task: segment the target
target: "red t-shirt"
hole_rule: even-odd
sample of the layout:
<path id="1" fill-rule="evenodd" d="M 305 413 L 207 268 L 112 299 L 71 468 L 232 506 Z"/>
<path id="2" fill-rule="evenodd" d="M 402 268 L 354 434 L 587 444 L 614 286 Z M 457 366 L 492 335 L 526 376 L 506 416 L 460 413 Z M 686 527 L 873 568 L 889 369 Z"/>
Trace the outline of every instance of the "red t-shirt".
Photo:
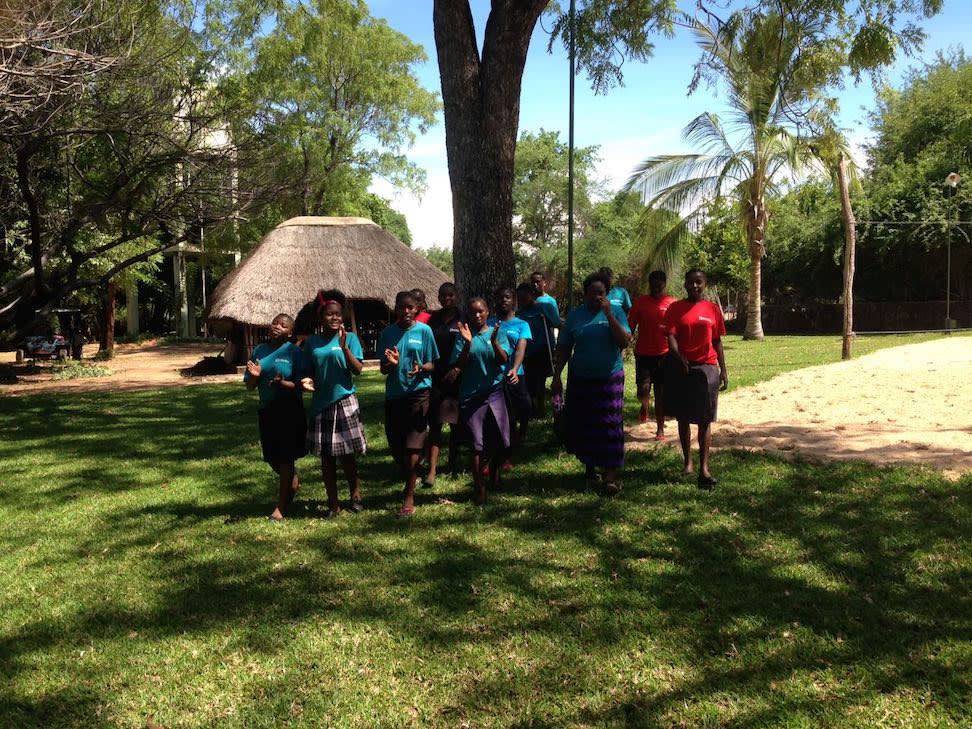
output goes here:
<path id="1" fill-rule="evenodd" d="M 431 318 L 431 314 L 427 311 L 422 311 L 415 315 L 415 320 L 426 325 Z"/>
<path id="2" fill-rule="evenodd" d="M 659 356 L 668 353 L 667 331 L 664 320 L 666 312 L 671 304 L 677 300 L 673 297 L 667 295 L 660 298 L 656 298 L 650 295 L 642 295 L 637 297 L 632 308 L 628 314 L 628 322 L 633 330 L 637 326 L 638 337 L 634 351 L 637 356 Z"/>
<path id="3" fill-rule="evenodd" d="M 721 311 L 717 305 L 709 301 L 692 302 L 687 299 L 682 299 L 671 304 L 666 312 L 665 323 L 668 333 L 674 334 L 681 354 L 692 363 L 718 364 L 717 354 L 712 344 L 713 340 L 721 338 L 726 333 L 724 321 Z"/>

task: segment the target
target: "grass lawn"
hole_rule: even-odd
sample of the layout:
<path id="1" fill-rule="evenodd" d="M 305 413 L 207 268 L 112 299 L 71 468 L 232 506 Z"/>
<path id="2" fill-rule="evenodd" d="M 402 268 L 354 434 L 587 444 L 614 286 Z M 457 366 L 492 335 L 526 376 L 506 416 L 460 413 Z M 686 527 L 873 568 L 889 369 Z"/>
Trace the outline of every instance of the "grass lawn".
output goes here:
<path id="1" fill-rule="evenodd" d="M 536 427 L 515 471 L 484 511 L 468 504 L 469 478 L 442 479 L 434 492 L 422 492 L 414 520 L 396 519 L 400 485 L 393 477 L 381 426 L 381 382 L 373 372 L 360 379 L 370 450 L 361 463 L 367 512 L 321 522 L 323 491 L 312 459 L 300 462 L 305 483 L 294 517 L 281 525 L 266 522 L 274 491 L 270 471 L 259 459 L 254 396 L 239 386 L 202 386 L 134 393 L 42 395 L 0 401 L 0 727 L 143 727 L 149 717 L 166 726 L 448 727 L 958 727 L 972 725 L 972 478 L 951 484 L 930 471 L 853 464 L 807 465 L 749 453 L 718 453 L 713 464 L 721 483 L 710 495 L 681 480 L 673 452 L 632 453 L 621 497 L 609 501 L 581 489 L 582 468 L 551 445 L 549 428 Z M 836 338 L 778 337 L 759 344 L 729 340 L 727 350 L 737 386 L 792 368 L 840 358 Z"/>

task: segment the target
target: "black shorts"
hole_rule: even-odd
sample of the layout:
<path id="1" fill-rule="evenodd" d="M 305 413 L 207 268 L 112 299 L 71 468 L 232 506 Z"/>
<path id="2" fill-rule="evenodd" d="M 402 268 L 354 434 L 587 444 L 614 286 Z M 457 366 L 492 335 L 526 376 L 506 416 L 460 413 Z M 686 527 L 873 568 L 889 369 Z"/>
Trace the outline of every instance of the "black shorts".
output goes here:
<path id="1" fill-rule="evenodd" d="M 543 351 L 525 358 L 523 365 L 525 372 L 526 387 L 531 397 L 537 397 L 542 391 L 545 385 L 546 379 L 552 375 L 552 367 L 549 352 Z"/>
<path id="2" fill-rule="evenodd" d="M 278 397 L 268 406 L 258 411 L 258 418 L 260 437 L 264 461 L 271 464 L 283 462 L 292 462 L 306 455 L 306 418 L 302 400 L 298 397 Z"/>
<path id="3" fill-rule="evenodd" d="M 524 421 L 528 419 L 532 412 L 532 403 L 530 394 L 528 390 L 525 375 L 519 376 L 517 384 L 512 384 L 508 378 L 504 377 L 504 390 L 510 415 L 518 421 Z"/>
<path id="4" fill-rule="evenodd" d="M 426 443 L 429 420 L 430 392 L 428 388 L 417 393 L 399 399 L 385 400 L 385 431 L 389 446 L 393 453 L 405 451 L 422 451 Z"/>
<path id="5" fill-rule="evenodd" d="M 651 382 L 660 385 L 664 383 L 664 364 L 665 360 L 668 355 L 635 355 L 636 373 L 636 385 L 640 387 Z"/>

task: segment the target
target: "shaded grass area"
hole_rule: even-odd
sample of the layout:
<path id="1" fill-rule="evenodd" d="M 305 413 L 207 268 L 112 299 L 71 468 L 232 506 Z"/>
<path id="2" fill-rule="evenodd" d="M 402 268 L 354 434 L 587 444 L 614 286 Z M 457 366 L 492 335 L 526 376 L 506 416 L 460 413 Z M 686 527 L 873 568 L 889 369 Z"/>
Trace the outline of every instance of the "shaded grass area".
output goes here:
<path id="1" fill-rule="evenodd" d="M 203 386 L 147 392 L 0 399 L 0 595 L 0 726 L 144 726 L 148 716 L 167 726 L 501 727 L 828 726 L 952 727 L 972 724 L 972 548 L 972 478 L 951 484 L 929 471 L 850 464 L 806 465 L 748 453 L 718 453 L 714 461 L 721 485 L 709 495 L 680 480 L 677 461 L 668 450 L 630 454 L 622 496 L 608 501 L 582 489 L 581 467 L 553 447 L 547 426 L 535 428 L 514 472 L 484 511 L 470 506 L 468 477 L 441 480 L 434 492 L 422 492 L 414 521 L 395 519 L 399 495 L 382 434 L 380 379 L 372 372 L 360 380 L 370 452 L 361 462 L 367 512 L 322 522 L 323 490 L 311 458 L 300 462 L 305 483 L 293 519 L 281 525 L 265 522 L 274 495 L 270 470 L 259 461 L 254 397 L 235 386 Z"/>

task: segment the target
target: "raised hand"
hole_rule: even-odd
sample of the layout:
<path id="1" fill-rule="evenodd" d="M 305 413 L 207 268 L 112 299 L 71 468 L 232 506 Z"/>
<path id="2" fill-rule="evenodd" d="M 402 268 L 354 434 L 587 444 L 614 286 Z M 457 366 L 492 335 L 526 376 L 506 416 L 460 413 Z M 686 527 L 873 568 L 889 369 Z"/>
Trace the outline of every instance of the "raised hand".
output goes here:
<path id="1" fill-rule="evenodd" d="M 606 314 L 604 315 L 610 315 L 612 312 L 612 307 L 611 303 L 609 299 L 605 297 L 605 298 L 601 300 L 600 306 L 601 310 Z"/>
<path id="2" fill-rule="evenodd" d="M 395 366 L 399 365 L 400 361 L 400 354 L 396 346 L 395 348 L 386 349 L 384 353 L 387 361 L 391 365 Z"/>
<path id="3" fill-rule="evenodd" d="M 302 389 L 309 392 L 313 392 L 315 391 L 313 378 L 309 377 L 305 377 L 301 379 L 301 385 Z"/>
<path id="4" fill-rule="evenodd" d="M 501 323 L 497 322 L 494 327 L 491 334 L 491 344 L 496 342 L 500 332 L 500 324 Z"/>
<path id="5" fill-rule="evenodd" d="M 458 327 L 459 333 L 463 340 L 468 343 L 471 343 L 473 337 L 470 328 L 466 322 L 459 322 Z"/>
<path id="6" fill-rule="evenodd" d="M 339 340 L 339 344 L 343 350 L 347 345 L 347 332 L 343 323 L 342 323 L 338 331 Z"/>
<path id="7" fill-rule="evenodd" d="M 256 360 L 249 360 L 246 364 L 246 368 L 247 372 L 251 377 L 258 378 L 260 377 L 262 370 L 260 363 Z"/>

